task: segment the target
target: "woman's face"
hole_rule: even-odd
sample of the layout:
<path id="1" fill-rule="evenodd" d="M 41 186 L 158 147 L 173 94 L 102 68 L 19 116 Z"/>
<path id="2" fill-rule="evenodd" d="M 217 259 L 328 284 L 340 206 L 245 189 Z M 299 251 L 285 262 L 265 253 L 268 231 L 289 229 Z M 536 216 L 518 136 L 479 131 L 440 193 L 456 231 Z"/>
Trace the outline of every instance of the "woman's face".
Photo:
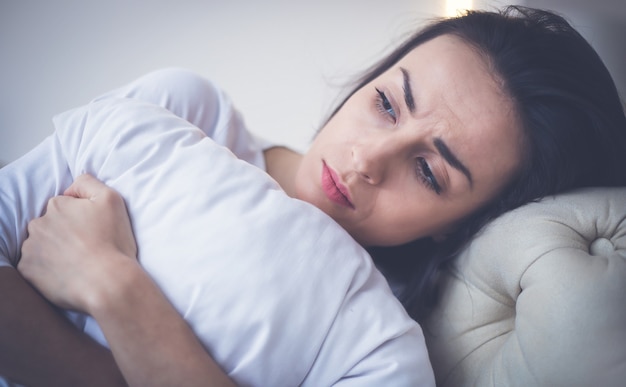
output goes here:
<path id="1" fill-rule="evenodd" d="M 496 196 L 510 180 L 521 164 L 522 152 L 522 132 L 516 120 L 513 104 L 491 72 L 487 60 L 459 38 L 447 35 L 438 37 L 417 47 L 391 68 L 355 93 L 323 128 L 304 157 L 296 178 L 296 196 L 315 205 L 332 217 L 363 245 L 397 245 L 428 236 L 437 238 L 452 230 L 456 223 Z"/>

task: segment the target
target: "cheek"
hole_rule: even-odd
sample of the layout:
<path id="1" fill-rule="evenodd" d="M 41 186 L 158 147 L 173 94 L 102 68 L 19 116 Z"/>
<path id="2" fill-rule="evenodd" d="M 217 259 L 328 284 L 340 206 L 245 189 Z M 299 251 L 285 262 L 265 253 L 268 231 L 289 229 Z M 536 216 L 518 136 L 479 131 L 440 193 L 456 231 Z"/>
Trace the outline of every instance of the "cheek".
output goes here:
<path id="1" fill-rule="evenodd" d="M 495 200 L 501 195 L 503 191 L 513 180 L 516 176 L 518 172 L 520 161 L 509 157 L 492 163 L 484 167 L 483 177 L 476 179 L 475 184 L 476 189 L 473 194 L 465 200 L 472 205 L 475 210 Z"/>
<path id="2" fill-rule="evenodd" d="M 405 202 L 399 201 L 397 197 L 392 197 L 384 198 L 379 195 L 375 208 L 367 219 L 361 226 L 361 232 L 370 244 L 379 245 L 397 245 L 406 243 L 429 235 L 430 228 L 433 224 L 432 214 L 428 212 L 428 207 L 419 206 L 415 203 L 409 204 Z"/>
<path id="3" fill-rule="evenodd" d="M 304 201 L 311 202 L 314 196 L 312 195 L 315 189 L 316 177 L 314 160 L 317 159 L 310 150 L 303 158 L 296 173 L 295 180 L 295 193 L 297 198 Z"/>
<path id="4" fill-rule="evenodd" d="M 402 244 L 426 237 L 434 237 L 450 232 L 461 219 L 473 212 L 475 207 L 463 201 L 447 202 L 440 198 L 429 198 L 426 194 L 409 203 L 397 204 L 402 202 L 397 199 L 385 209 L 378 212 L 376 227 L 378 233 L 372 232 L 370 237 L 379 239 L 379 243 L 390 245 Z"/>
<path id="5" fill-rule="evenodd" d="M 327 142 L 349 141 L 351 139 L 358 139 L 359 134 L 366 128 L 371 127 L 376 117 L 372 115 L 371 110 L 362 96 L 358 92 L 354 95 L 343 106 L 318 132 L 314 141 L 319 137 L 325 137 Z"/>
<path id="6" fill-rule="evenodd" d="M 334 147 L 342 137 L 340 127 L 337 123 L 336 117 L 335 117 L 320 129 L 316 134 L 311 143 L 307 154 L 314 154 L 318 157 L 322 156 Z"/>

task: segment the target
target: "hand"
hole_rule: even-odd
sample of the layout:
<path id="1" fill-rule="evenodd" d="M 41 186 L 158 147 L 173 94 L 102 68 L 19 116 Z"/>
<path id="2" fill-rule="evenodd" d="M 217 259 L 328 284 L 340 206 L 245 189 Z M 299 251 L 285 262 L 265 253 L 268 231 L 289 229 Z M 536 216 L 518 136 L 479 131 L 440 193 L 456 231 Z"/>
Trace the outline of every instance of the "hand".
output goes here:
<path id="1" fill-rule="evenodd" d="M 82 175 L 65 191 L 64 196 L 53 197 L 48 203 L 45 215 L 30 222 L 28 226 L 29 235 L 22 247 L 22 256 L 17 268 L 22 275 L 53 303 L 63 308 L 79 310 L 89 314 L 89 305 L 102 289 L 113 285 L 117 274 L 127 264 L 136 264 L 137 249 L 129 218 L 123 199 L 119 194 L 90 175 Z"/>

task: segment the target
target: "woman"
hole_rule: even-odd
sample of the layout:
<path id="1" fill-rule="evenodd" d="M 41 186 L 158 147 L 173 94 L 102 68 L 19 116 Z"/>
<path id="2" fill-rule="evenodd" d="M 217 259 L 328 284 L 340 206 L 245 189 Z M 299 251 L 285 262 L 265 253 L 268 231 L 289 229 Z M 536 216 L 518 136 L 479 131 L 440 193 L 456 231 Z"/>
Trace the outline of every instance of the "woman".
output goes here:
<path id="1" fill-rule="evenodd" d="M 510 8 L 499 14 L 477 12 L 436 23 L 419 32 L 369 73 L 338 108 L 316 138 L 309 152 L 303 157 L 280 147 L 265 151 L 267 170 L 288 193 L 316 205 L 343 226 L 355 239 L 367 247 L 390 278 L 405 285 L 398 291 L 406 307 L 418 320 L 436 299 L 437 273 L 484 223 L 505 211 L 541 197 L 580 187 L 626 185 L 625 171 L 626 118 L 611 77 L 591 47 L 562 19 L 549 13 L 521 8 Z M 207 366 L 206 373 L 197 372 L 198 380 L 220 372 L 197 345 L 151 282 L 134 269 L 138 286 L 134 290 L 120 284 L 117 295 L 110 296 L 95 283 L 83 294 L 64 294 L 54 286 L 46 287 L 47 277 L 30 264 L 21 268 L 24 275 L 62 306 L 79 308 L 105 321 L 117 335 L 108 341 L 128 344 L 114 353 L 130 384 L 146 382 L 160 359 L 139 356 L 150 345 L 122 328 L 125 318 L 140 319 L 138 310 L 120 310 L 130 305 L 119 300 L 140 295 L 146 316 L 158 316 L 179 327 L 176 332 L 187 341 L 172 340 L 173 353 L 187 353 L 194 364 Z M 134 245 L 127 231 L 106 241 L 92 237 L 109 259 L 120 258 L 133 268 Z M 68 194 L 79 197 L 93 197 L 95 192 L 109 192 L 104 197 L 116 196 L 94 181 L 80 181 Z M 42 232 L 34 229 L 29 252 L 25 250 L 23 259 L 36 259 L 34 246 L 51 247 Z M 81 249 L 67 245 L 59 249 L 69 256 L 83 256 Z M 141 338 L 160 337 L 158 326 Z M 176 363 L 173 367 L 187 376 L 195 374 Z M 118 198 L 116 216 L 126 217 Z M 79 208 L 77 202 L 65 201 L 63 208 Z M 118 240 L 122 241 L 123 250 L 109 244 Z M 103 225 L 104 229 L 119 224 L 117 220 Z M 110 206 L 91 200 L 87 205 Z M 84 231 L 96 230 L 86 222 Z M 100 269 L 108 267 L 98 259 Z"/>

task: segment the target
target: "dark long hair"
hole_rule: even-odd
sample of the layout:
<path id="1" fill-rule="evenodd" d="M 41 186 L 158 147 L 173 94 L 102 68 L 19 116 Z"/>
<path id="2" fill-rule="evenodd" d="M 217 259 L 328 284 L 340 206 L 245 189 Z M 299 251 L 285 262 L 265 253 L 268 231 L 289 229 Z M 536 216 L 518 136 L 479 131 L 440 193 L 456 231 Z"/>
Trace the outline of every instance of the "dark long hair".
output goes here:
<path id="1" fill-rule="evenodd" d="M 485 56 L 506 91 L 514 102 L 518 119 L 522 126 L 526 140 L 525 155 L 520 172 L 496 199 L 460 222 L 455 232 L 448 236 L 444 243 L 435 243 L 429 238 L 394 247 L 370 247 L 369 252 L 392 284 L 401 283 L 396 293 L 413 318 L 421 320 L 437 301 L 439 273 L 486 223 L 507 211 L 529 202 L 572 189 L 591 186 L 626 186 L 626 116 L 615 85 L 607 69 L 593 48 L 564 18 L 552 12 L 516 6 L 510 6 L 499 12 L 469 11 L 462 16 L 436 21 L 414 35 L 360 78 L 356 87 L 334 111 L 331 118 L 352 94 L 387 70 L 420 44 L 442 35 L 452 35 L 461 39 Z"/>

